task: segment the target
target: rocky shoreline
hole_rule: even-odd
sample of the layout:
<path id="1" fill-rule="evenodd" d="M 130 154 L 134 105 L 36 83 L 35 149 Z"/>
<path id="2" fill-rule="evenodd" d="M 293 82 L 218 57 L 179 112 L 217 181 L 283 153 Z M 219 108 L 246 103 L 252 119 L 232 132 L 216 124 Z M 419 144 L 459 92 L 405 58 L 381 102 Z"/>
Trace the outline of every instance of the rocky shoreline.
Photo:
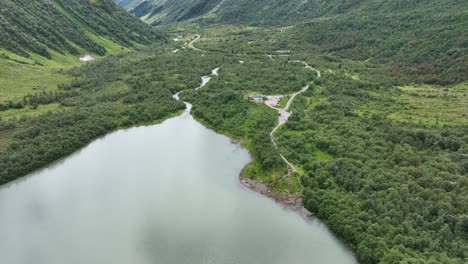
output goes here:
<path id="1" fill-rule="evenodd" d="M 241 176 L 240 179 L 240 183 L 247 188 L 261 194 L 266 196 L 272 199 L 283 206 L 287 209 L 294 211 L 306 217 L 310 217 L 314 215 L 314 214 L 304 208 L 302 199 L 298 193 L 292 194 L 281 194 L 274 190 L 269 188 L 267 184 L 262 182 L 246 178 Z"/>

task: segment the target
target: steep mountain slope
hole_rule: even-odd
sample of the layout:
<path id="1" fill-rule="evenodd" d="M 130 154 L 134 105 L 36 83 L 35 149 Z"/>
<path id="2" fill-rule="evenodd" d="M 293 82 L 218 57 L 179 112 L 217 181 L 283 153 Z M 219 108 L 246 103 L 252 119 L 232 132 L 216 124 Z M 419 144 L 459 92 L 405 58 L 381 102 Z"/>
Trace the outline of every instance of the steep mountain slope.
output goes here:
<path id="1" fill-rule="evenodd" d="M 115 0 L 116 3 L 124 8 L 128 10 L 132 9 L 136 6 L 146 0 Z"/>
<path id="2" fill-rule="evenodd" d="M 7 50 L 28 58 L 30 51 L 51 59 L 51 50 L 63 53 L 78 54 L 80 49 L 100 55 L 107 53 L 105 47 L 96 39 L 104 38 L 125 47 L 129 47 L 137 43 L 146 44 L 161 38 L 161 34 L 147 26 L 118 6 L 110 0 L 77 0 L 73 1 L 63 0 L 39 0 L 35 1 L 23 0 L 3 0 L 0 4 L 0 48 Z"/>
<path id="3" fill-rule="evenodd" d="M 216 22 L 239 22 L 255 24 L 282 24 L 297 21 L 302 21 L 327 15 L 328 16 L 341 15 L 358 10 L 361 15 L 369 15 L 373 12 L 382 13 L 406 11 L 423 6 L 431 6 L 433 11 L 446 12 L 445 8 L 455 5 L 462 5 L 466 7 L 466 1 L 454 0 L 444 0 L 440 1 L 430 0 L 414 0 L 410 1 L 400 0 L 391 1 L 377 0 L 330 0 L 326 1 L 320 0 L 291 0 L 287 1 L 281 0 L 205 0 L 176 0 L 172 1 L 164 0 L 113 0 L 128 10 L 132 13 L 150 22 L 154 22 L 158 24 L 166 24 L 178 21 L 182 21 L 198 17 L 210 18 Z M 215 9 L 216 16 L 206 17 L 215 7 L 222 3 L 222 8 Z"/>
<path id="4" fill-rule="evenodd" d="M 327 14 L 342 14 L 354 8 L 359 7 L 373 1 L 359 0 L 333 0 L 329 1 L 313 0 L 304 1 L 300 0 L 278 1 L 280 0 L 259 0 L 255 1 L 249 0 L 191 0 L 187 1 L 181 0 L 170 1 L 164 0 L 116 0 L 114 1 L 134 14 L 150 22 L 154 22 L 160 24 L 167 24 L 176 21 L 181 21 L 197 17 L 208 15 L 214 9 L 216 12 L 217 17 L 210 17 L 217 22 L 241 22 L 259 24 L 279 24 L 292 21 L 298 21 L 318 17 Z M 214 8 L 222 2 L 222 8 Z"/>
<path id="5" fill-rule="evenodd" d="M 141 18 L 148 23 L 155 25 L 162 24 L 166 24 L 176 22 L 185 21 L 190 19 L 197 18 L 209 13 L 212 10 L 222 1 L 220 0 L 174 0 L 170 1 L 166 0 L 116 0 L 114 1 L 135 15 Z"/>

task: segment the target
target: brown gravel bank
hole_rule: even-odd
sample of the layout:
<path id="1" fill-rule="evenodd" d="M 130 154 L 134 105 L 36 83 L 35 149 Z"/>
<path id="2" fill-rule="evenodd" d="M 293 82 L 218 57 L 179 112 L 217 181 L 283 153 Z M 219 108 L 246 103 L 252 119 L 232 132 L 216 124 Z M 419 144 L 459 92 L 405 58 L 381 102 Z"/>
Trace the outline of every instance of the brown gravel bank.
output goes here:
<path id="1" fill-rule="evenodd" d="M 256 192 L 266 196 L 274 200 L 286 208 L 299 213 L 305 216 L 312 216 L 313 214 L 303 207 L 302 199 L 298 193 L 293 194 L 279 193 L 272 189 L 270 189 L 266 183 L 261 182 L 243 177 L 240 177 L 240 181 L 242 185 Z"/>

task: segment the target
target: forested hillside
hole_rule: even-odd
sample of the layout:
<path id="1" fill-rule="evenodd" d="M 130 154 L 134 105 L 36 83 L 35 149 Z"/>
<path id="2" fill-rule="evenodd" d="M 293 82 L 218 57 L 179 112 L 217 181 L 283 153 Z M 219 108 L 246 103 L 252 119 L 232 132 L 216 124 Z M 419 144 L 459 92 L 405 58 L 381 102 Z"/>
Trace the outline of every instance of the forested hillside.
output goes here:
<path id="1" fill-rule="evenodd" d="M 96 40 L 103 37 L 125 47 L 130 47 L 137 43 L 148 44 L 161 38 L 161 34 L 146 25 L 109 0 L 37 0 L 33 1 L 25 0 L 2 0 L 0 4 L 0 48 L 7 50 L 22 56 L 27 57 L 32 52 L 51 59 L 51 49 L 61 53 L 78 54 L 80 49 L 100 55 L 104 55 L 107 49 Z"/>
<path id="2" fill-rule="evenodd" d="M 256 1 L 244 0 L 233 1 L 231 0 L 177 0 L 173 1 L 161 0 L 114 0 L 119 4 L 134 14 L 151 23 L 160 24 L 168 24 L 174 22 L 178 22 L 206 15 L 217 5 L 221 3 L 223 8 L 217 10 L 218 17 L 214 20 L 217 22 L 234 22 L 255 23 L 257 24 L 266 22 L 270 23 L 279 24 L 288 21 L 301 20 L 318 16 L 334 10 L 344 10 L 355 5 L 346 1 L 337 0 L 329 1 L 301 1 L 297 0 L 287 1 L 263 0 Z"/>
<path id="3" fill-rule="evenodd" d="M 387 65 L 390 73 L 395 76 L 406 76 L 410 82 L 438 84 L 450 84 L 463 82 L 468 79 L 468 25 L 468 2 L 452 0 L 434 1 L 391 1 L 373 5 L 369 4 L 358 9 L 343 15 L 337 15 L 328 19 L 319 19 L 297 25 L 285 41 L 292 42 L 296 41 L 306 45 L 319 46 L 322 52 L 358 61 L 368 61 L 376 64 Z"/>
<path id="4" fill-rule="evenodd" d="M 361 15 L 365 16 L 377 13 L 393 13 L 409 11 L 410 10 L 428 7 L 441 13 L 450 12 L 445 9 L 455 5 L 463 4 L 464 1 L 454 0 L 444 0 L 440 1 L 428 0 L 414 0 L 410 1 L 400 0 L 391 1 L 377 0 L 331 0 L 327 1 L 315 0 L 304 1 L 300 0 L 281 1 L 275 0 L 259 0 L 255 1 L 247 0 L 184 0 L 175 0 L 171 1 L 165 0 L 113 0 L 118 4 L 140 17 L 147 19 L 148 17 L 157 16 L 152 22 L 157 21 L 157 23 L 166 24 L 177 21 L 178 22 L 192 18 L 201 17 L 216 22 L 230 22 L 249 23 L 258 25 L 263 24 L 277 25 L 303 21 L 321 17 L 328 17 L 341 16 L 347 14 Z M 214 16 L 206 17 L 212 9 L 210 9 L 221 3 L 223 4 L 216 11 Z M 435 15 L 428 12 L 427 15 Z"/>

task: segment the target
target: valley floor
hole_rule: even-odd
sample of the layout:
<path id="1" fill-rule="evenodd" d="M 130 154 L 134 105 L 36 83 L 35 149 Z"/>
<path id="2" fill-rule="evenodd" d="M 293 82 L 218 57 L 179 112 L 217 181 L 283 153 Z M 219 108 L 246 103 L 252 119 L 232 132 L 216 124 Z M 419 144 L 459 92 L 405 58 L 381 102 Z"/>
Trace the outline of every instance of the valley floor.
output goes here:
<path id="1" fill-rule="evenodd" d="M 466 260 L 468 225 L 467 209 L 468 137 L 467 99 L 468 85 L 464 83 L 444 87 L 416 84 L 385 74 L 380 65 L 370 62 L 354 61 L 320 52 L 305 41 L 284 42 L 294 33 L 294 28 L 270 28 L 219 26 L 204 28 L 188 24 L 170 28 L 176 41 L 156 47 L 141 48 L 136 52 L 118 54 L 77 68 L 56 72 L 58 88 L 5 97 L 15 106 L 0 112 L 0 183 L 8 182 L 75 151 L 95 138 L 118 128 L 153 123 L 178 113 L 184 109 L 184 104 L 171 98 L 176 92 L 183 91 L 180 98 L 193 104 L 193 116 L 208 127 L 242 141 L 256 160 L 244 168 L 241 175 L 243 183 L 266 194 L 275 194 L 288 204 L 294 204 L 301 198 L 306 208 L 325 221 L 335 233 L 352 248 L 363 263 L 462 263 Z M 280 95 L 285 99 L 275 106 L 252 102 L 250 96 Z M 201 84 L 200 76 L 209 75 L 216 66 L 220 70 L 203 89 L 193 90 Z"/>

